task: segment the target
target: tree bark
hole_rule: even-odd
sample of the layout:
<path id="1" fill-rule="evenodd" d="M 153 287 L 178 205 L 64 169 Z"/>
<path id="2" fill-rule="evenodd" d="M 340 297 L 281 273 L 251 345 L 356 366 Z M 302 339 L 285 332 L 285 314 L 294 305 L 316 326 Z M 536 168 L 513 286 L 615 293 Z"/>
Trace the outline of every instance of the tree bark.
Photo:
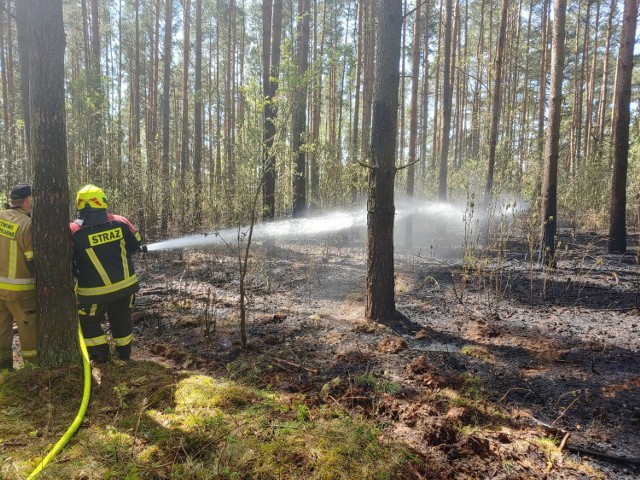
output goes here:
<path id="1" fill-rule="evenodd" d="M 450 132 L 452 101 L 451 66 L 452 48 L 452 26 L 453 22 L 452 13 L 452 0 L 445 0 L 444 42 L 443 81 L 442 97 L 443 101 L 442 120 L 440 150 L 440 163 L 438 189 L 438 199 L 445 202 L 447 198 L 448 168 L 448 164 Z"/>
<path id="2" fill-rule="evenodd" d="M 605 54 L 603 62 L 602 80 L 601 85 L 599 105 L 597 119 L 597 139 L 596 148 L 600 148 L 604 138 L 606 118 L 606 108 L 608 97 L 609 71 L 609 60 L 611 55 L 610 51 L 613 26 L 613 18 L 615 14 L 617 0 L 611 0 L 607 25 L 607 31 L 605 45 Z"/>
<path id="3" fill-rule="evenodd" d="M 265 153 L 263 193 L 263 219 L 273 219 L 275 214 L 276 157 L 272 149 L 276 132 L 274 121 L 277 111 L 274 100 L 277 91 L 280 62 L 280 50 L 282 34 L 282 0 L 273 0 L 272 6 L 269 51 L 270 56 L 268 70 L 269 74 L 268 83 L 268 90 L 266 94 L 264 114 L 264 133 Z M 264 0 L 263 7 L 263 14 L 268 7 L 266 4 L 271 4 L 271 0 Z"/>
<path id="4" fill-rule="evenodd" d="M 173 13 L 173 9 L 172 0 L 165 0 L 165 14 L 163 68 L 163 87 L 162 110 L 163 121 L 162 144 L 162 207 L 160 231 L 163 236 L 166 236 L 168 229 L 168 223 L 171 200 L 171 191 L 170 187 L 171 182 L 170 169 L 170 105 L 171 61 Z"/>
<path id="5" fill-rule="evenodd" d="M 158 92 L 160 60 L 160 51 L 159 47 L 160 39 L 161 0 L 154 0 L 154 25 L 150 33 L 151 43 L 151 54 L 150 77 L 148 83 L 146 118 L 145 126 L 146 132 L 145 138 L 147 167 L 146 172 L 146 217 L 145 224 L 155 232 L 157 228 L 157 195 L 155 184 L 157 177 L 157 170 L 159 166 L 157 157 L 158 151 Z"/>
<path id="6" fill-rule="evenodd" d="M 203 135 L 203 119 L 202 96 L 203 96 L 202 83 L 202 0 L 195 0 L 195 65 L 194 94 L 194 157 L 193 161 L 194 181 L 194 225 L 199 226 L 202 221 L 202 157 Z"/>
<path id="7" fill-rule="evenodd" d="M 626 189 L 629 147 L 630 108 L 633 65 L 633 57 L 638 11 L 638 5 L 637 0 L 625 0 L 617 70 L 616 94 L 614 98 L 615 112 L 614 118 L 613 143 L 614 147 L 610 210 L 610 223 L 608 249 L 609 253 L 625 253 L 627 248 L 626 237 Z"/>
<path id="8" fill-rule="evenodd" d="M 502 96 L 501 92 L 502 82 L 502 69 L 505 53 L 507 20 L 507 16 L 509 5 L 509 0 L 502 0 L 501 15 L 499 30 L 499 36 L 496 56 L 494 85 L 492 97 L 492 115 L 489 138 L 489 157 L 487 178 L 485 191 L 485 195 L 488 200 L 491 195 L 493 188 L 495 161 L 498 133 L 498 127 L 500 120 Z"/>
<path id="9" fill-rule="evenodd" d="M 565 52 L 565 38 L 566 8 L 567 0 L 554 0 L 554 17 L 551 62 L 551 82 L 549 112 L 549 120 L 545 138 L 544 161 L 544 171 L 542 197 L 542 228 L 541 259 L 545 265 L 556 268 L 555 251 L 555 238 L 557 227 L 557 178 L 562 98 L 562 86 Z"/>
<path id="10" fill-rule="evenodd" d="M 104 145 L 103 104 L 105 100 L 102 88 L 100 53 L 99 9 L 98 0 L 91 0 L 91 59 L 87 74 L 88 76 L 89 91 L 88 93 L 91 99 L 91 107 L 89 112 L 90 132 L 90 173 L 95 182 L 104 183 L 107 167 L 105 164 Z"/>
<path id="11" fill-rule="evenodd" d="M 378 321 L 392 321 L 395 315 L 393 242 L 394 213 L 394 180 L 396 171 L 395 162 L 398 107 L 399 70 L 402 18 L 402 0 L 382 0 L 379 11 L 379 25 L 376 46 L 376 59 L 372 118 L 371 159 L 369 170 L 369 190 L 367 222 L 366 318 Z"/>
<path id="12" fill-rule="evenodd" d="M 303 216 L 306 210 L 306 155 L 305 151 L 306 119 L 307 89 L 306 75 L 308 68 L 308 58 L 310 35 L 309 26 L 310 0 L 298 0 L 298 36 L 297 71 L 298 85 L 296 89 L 293 115 L 292 136 L 292 149 L 296 157 L 293 184 L 293 218 Z"/>
<path id="13" fill-rule="evenodd" d="M 15 8 L 18 48 L 20 75 L 21 79 L 20 83 L 22 111 L 23 115 L 25 135 L 26 152 L 29 159 L 29 172 L 33 171 L 33 164 L 31 163 L 30 144 L 31 134 L 29 82 L 30 82 L 29 59 L 30 44 L 28 34 L 28 5 L 27 0 L 16 0 Z"/>
<path id="14" fill-rule="evenodd" d="M 186 184 L 186 176 L 189 164 L 189 139 L 190 135 L 189 126 L 189 73 L 190 51 L 190 30 L 191 0 L 184 0 L 183 25 L 183 64 L 182 99 L 182 119 L 181 142 L 180 167 L 180 192 L 184 195 Z"/>
<path id="15" fill-rule="evenodd" d="M 544 126 L 546 95 L 547 69 L 548 23 L 548 18 L 549 0 L 544 0 L 543 4 L 541 24 L 541 40 L 540 63 L 540 69 L 538 87 L 538 120 L 537 151 L 540 157 L 543 153 L 543 148 L 545 144 Z"/>
<path id="16" fill-rule="evenodd" d="M 415 168 L 418 134 L 418 93 L 420 81 L 420 53 L 421 49 L 420 40 L 421 36 L 420 29 L 421 3 L 417 3 L 414 15 L 412 52 L 412 68 L 411 73 L 412 79 L 411 88 L 409 138 L 409 165 L 407 169 L 406 195 L 410 199 L 414 196 L 415 180 Z M 409 217 L 406 222 L 405 238 L 407 247 L 412 246 L 412 218 Z"/>
<path id="17" fill-rule="evenodd" d="M 34 192 L 33 227 L 38 327 L 37 332 L 37 343 L 40 364 L 49 367 L 55 367 L 77 361 L 79 357 L 76 304 L 73 289 L 73 279 L 71 269 L 72 249 L 68 223 L 69 196 L 66 147 L 64 73 L 65 38 L 62 13 L 62 0 L 28 0 L 27 38 L 29 42 L 30 100 L 30 117 L 32 122 L 31 153 L 35 172 L 33 188 Z"/>

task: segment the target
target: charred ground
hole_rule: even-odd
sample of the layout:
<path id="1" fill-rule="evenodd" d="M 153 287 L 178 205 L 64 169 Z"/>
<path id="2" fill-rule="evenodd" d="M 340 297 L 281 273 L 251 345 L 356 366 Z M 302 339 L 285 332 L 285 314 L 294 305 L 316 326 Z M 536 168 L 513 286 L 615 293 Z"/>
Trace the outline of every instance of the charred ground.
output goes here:
<path id="1" fill-rule="evenodd" d="M 463 243 L 455 247 L 433 241 L 396 255 L 397 317 L 384 326 L 364 320 L 364 244 L 354 232 L 305 242 L 272 242 L 253 246 L 248 281 L 250 308 L 247 349 L 240 348 L 237 252 L 228 246 L 150 253 L 138 263 L 143 289 L 135 307 L 136 359 L 159 361 L 178 369 L 196 369 L 251 385 L 304 395 L 309 403 L 339 405 L 347 414 L 375 418 L 387 436 L 404 442 L 433 466 L 427 478 L 637 478 L 640 453 L 640 279 L 635 255 L 607 255 L 605 238 L 597 234 L 573 234 L 568 230 L 561 233 L 557 270 L 546 270 L 535 264 L 535 252 L 525 237 L 506 239 L 490 250 Z M 607 461 L 580 452 L 581 447 L 611 456 Z M 557 446 L 567 436 L 562 455 Z"/>

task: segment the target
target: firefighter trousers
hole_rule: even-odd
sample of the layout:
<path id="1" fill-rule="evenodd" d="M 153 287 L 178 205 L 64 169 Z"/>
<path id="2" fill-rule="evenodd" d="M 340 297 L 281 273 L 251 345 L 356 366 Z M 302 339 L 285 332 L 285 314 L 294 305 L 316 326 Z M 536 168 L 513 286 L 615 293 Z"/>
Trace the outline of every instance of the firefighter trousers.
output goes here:
<path id="1" fill-rule="evenodd" d="M 12 350 L 13 336 L 13 322 L 17 323 L 22 356 L 25 363 L 37 363 L 36 334 L 36 302 L 35 298 L 16 300 L 4 300 L 0 299 L 0 369 L 11 369 L 13 366 L 13 354 Z"/>
<path id="2" fill-rule="evenodd" d="M 101 324 L 107 317 L 115 346 L 115 350 L 119 359 L 128 360 L 131 354 L 132 330 L 131 307 L 134 300 L 134 295 L 127 296 L 107 302 L 84 306 L 79 306 L 78 310 L 81 327 L 90 359 L 99 362 L 108 362 L 110 355 L 109 343 Z"/>

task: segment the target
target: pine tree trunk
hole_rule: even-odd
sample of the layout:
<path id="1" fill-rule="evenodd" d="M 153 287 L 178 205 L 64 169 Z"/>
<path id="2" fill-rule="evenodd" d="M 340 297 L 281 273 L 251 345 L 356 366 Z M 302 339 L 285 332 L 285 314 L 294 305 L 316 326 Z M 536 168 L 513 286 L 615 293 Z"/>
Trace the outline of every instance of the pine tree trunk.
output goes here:
<path id="1" fill-rule="evenodd" d="M 440 131 L 440 118 L 442 114 L 439 107 L 440 97 L 441 91 L 440 87 L 442 56 L 443 58 L 442 52 L 443 26 L 445 22 L 443 20 L 443 9 L 446 0 L 440 0 L 439 16 L 438 17 L 438 37 L 436 53 L 435 82 L 435 90 L 433 124 L 433 133 L 431 153 L 431 166 L 434 171 L 436 167 L 436 162 L 441 145 L 440 145 L 438 140 Z"/>
<path id="2" fill-rule="evenodd" d="M 551 58 L 551 81 L 549 113 L 549 120 L 545 139 L 544 160 L 544 171 L 542 195 L 542 233 L 541 256 L 543 264 L 555 268 L 556 264 L 555 253 L 555 239 L 557 227 L 557 179 L 562 99 L 562 86 L 565 51 L 565 40 L 566 6 L 567 0 L 554 0 L 554 17 Z"/>
<path id="3" fill-rule="evenodd" d="M 374 62 L 376 39 L 376 28 L 375 24 L 376 12 L 376 4 L 379 0 L 365 0 L 365 20 L 364 18 L 365 40 L 363 66 L 363 90 L 362 97 L 363 105 L 361 145 L 363 150 L 361 154 L 362 158 L 369 159 L 371 154 L 370 149 L 372 113 L 372 103 L 374 79 Z"/>
<path id="4" fill-rule="evenodd" d="M 625 253 L 627 248 L 626 235 L 626 199 L 629 146 L 630 109 L 633 66 L 633 58 L 638 11 L 638 5 L 637 0 L 625 0 L 617 70 L 616 94 L 614 98 L 615 113 L 614 117 L 613 142 L 614 149 L 613 156 L 613 170 L 611 191 L 609 236 L 608 249 L 609 253 Z"/>
<path id="5" fill-rule="evenodd" d="M 282 34 L 282 0 L 273 0 L 271 18 L 269 49 L 270 57 L 268 67 L 269 76 L 268 81 L 268 90 L 265 94 L 266 100 L 264 112 L 264 133 L 265 153 L 263 193 L 263 220 L 273 219 L 275 214 L 276 157 L 272 149 L 276 133 L 274 121 L 277 111 L 274 101 L 277 91 L 280 62 L 280 50 Z M 272 1 L 265 0 L 263 4 L 263 15 L 268 5 Z"/>
<path id="6" fill-rule="evenodd" d="M 488 200 L 492 194 L 494 178 L 495 161 L 498 133 L 498 127 L 500 120 L 502 96 L 501 92 L 502 82 L 502 68 L 505 55 L 507 16 L 509 5 L 509 0 L 502 0 L 501 17 L 499 29 L 499 37 L 496 55 L 494 83 L 492 97 L 492 113 L 489 137 L 489 157 L 487 178 L 485 191 L 485 195 Z"/>
<path id="7" fill-rule="evenodd" d="M 613 28 L 613 19 L 616 10 L 617 0 L 611 0 L 607 25 L 607 31 L 605 45 L 605 54 L 603 64 L 602 80 L 601 84 L 599 106 L 597 118 L 597 135 L 596 148 L 600 148 L 604 139 L 605 126 L 606 120 L 606 108 L 608 97 L 609 69 L 609 61 L 611 54 L 611 40 Z"/>
<path id="8" fill-rule="evenodd" d="M 595 90 L 595 82 L 598 53 L 599 30 L 600 22 L 601 2 L 596 2 L 596 17 L 595 21 L 593 53 L 591 61 L 591 69 L 589 73 L 587 93 L 586 108 L 585 142 L 584 146 L 585 158 L 589 159 L 593 150 L 593 113 Z"/>
<path id="9" fill-rule="evenodd" d="M 311 129 L 311 142 L 318 147 L 313 152 L 310 156 L 309 165 L 309 181 L 311 208 L 315 209 L 319 207 L 321 203 L 320 190 L 320 176 L 319 153 L 320 129 L 322 108 L 323 62 L 324 44 L 325 26 L 327 2 L 323 2 L 322 22 L 322 32 L 320 40 L 318 42 L 316 0 L 314 0 L 314 70 L 318 76 L 312 90 L 312 100 Z"/>
<path id="10" fill-rule="evenodd" d="M 309 27 L 309 16 L 310 4 L 309 0 L 298 0 L 298 41 L 297 64 L 298 83 L 293 110 L 292 141 L 292 149 L 296 157 L 293 184 L 293 218 L 303 216 L 306 210 L 306 157 L 304 145 L 306 144 L 306 117 L 307 89 L 306 76 L 308 68 L 308 56 L 310 36 Z"/>
<path id="11" fill-rule="evenodd" d="M 412 78 L 411 88 L 409 132 L 409 165 L 407 168 L 407 173 L 406 194 L 409 199 L 413 198 L 415 186 L 415 167 L 417 147 L 418 131 L 418 95 L 420 80 L 420 53 L 421 49 L 420 40 L 421 36 L 420 27 L 421 6 L 419 2 L 415 8 L 414 17 L 412 48 L 412 68 L 411 72 Z M 408 247 L 412 247 L 412 218 L 410 217 L 406 220 L 405 242 Z"/>
<path id="12" fill-rule="evenodd" d="M 381 0 L 379 23 L 376 46 L 375 80 L 373 101 L 371 147 L 371 158 L 369 174 L 369 189 L 367 230 L 366 318 L 382 322 L 394 320 L 395 312 L 393 248 L 394 204 L 394 180 L 396 171 L 395 162 L 398 104 L 399 68 L 402 20 L 402 0 Z"/>
<path id="13" fill-rule="evenodd" d="M 28 16 L 27 38 L 30 44 L 29 55 L 30 86 L 30 115 L 32 123 L 31 152 L 35 173 L 33 185 L 34 194 L 33 227 L 38 327 L 37 342 L 40 364 L 47 367 L 56 367 L 79 360 L 76 305 L 73 289 L 73 279 L 71 269 L 72 249 L 68 224 L 69 195 L 66 149 L 64 74 L 64 61 L 65 39 L 62 14 L 62 0 L 33 0 L 28 3 Z"/>
<path id="14" fill-rule="evenodd" d="M 186 179 L 189 163 L 189 139 L 190 135 L 189 124 L 189 73 L 190 51 L 190 29 L 191 7 L 191 0 L 184 0 L 183 27 L 183 68 L 182 91 L 182 120 L 181 143 L 180 166 L 180 192 L 184 197 L 186 186 Z"/>
<path id="15" fill-rule="evenodd" d="M 171 128 L 170 121 L 171 61 L 173 13 L 172 0 L 165 0 L 164 52 L 163 61 L 163 86 L 162 109 L 162 119 L 163 123 L 162 136 L 162 208 L 160 230 L 161 236 L 166 236 L 168 231 L 168 225 L 171 202 L 171 190 L 170 186 L 171 182 L 170 167 L 170 132 Z"/>
<path id="16" fill-rule="evenodd" d="M 542 156 L 545 143 L 544 136 L 544 126 L 546 95 L 547 71 L 548 20 L 549 0 L 543 0 L 543 6 L 541 24 L 541 43 L 539 76 L 538 89 L 538 120 L 537 151 L 540 157 Z"/>
<path id="17" fill-rule="evenodd" d="M 90 157 L 91 165 L 90 172 L 93 179 L 101 184 L 106 180 L 107 166 L 105 163 L 104 146 L 104 132 L 102 104 L 104 100 L 104 96 L 102 88 L 100 52 L 100 37 L 98 0 L 91 0 L 91 59 L 88 73 L 89 79 L 89 94 L 91 98 L 93 106 L 89 112 L 90 130 Z"/>
<path id="18" fill-rule="evenodd" d="M 150 34 L 151 42 L 151 55 L 150 76 L 148 84 L 146 119 L 145 125 L 146 129 L 145 141 L 146 145 L 146 159 L 147 163 L 146 176 L 146 184 L 147 188 L 146 201 L 146 218 L 145 223 L 155 233 L 157 226 L 157 194 L 155 186 L 159 164 L 157 159 L 158 147 L 157 142 L 158 138 L 158 93 L 160 58 L 159 53 L 160 31 L 161 0 L 155 0 L 154 21 L 154 27 Z"/>
<path id="19" fill-rule="evenodd" d="M 29 60 L 29 55 L 30 45 L 27 28 L 28 22 L 28 5 L 26 1 L 16 0 L 15 8 L 19 61 L 20 75 L 21 79 L 20 84 L 22 109 L 24 125 L 26 150 L 29 166 L 28 171 L 33 173 L 33 164 L 30 162 L 32 157 L 30 152 L 31 140 L 31 124 L 29 104 L 30 100 L 29 85 L 30 81 Z"/>
<path id="20" fill-rule="evenodd" d="M 451 118 L 452 100 L 451 69 L 452 47 L 452 29 L 453 25 L 452 6 L 452 0 L 445 0 L 444 42 L 443 77 L 443 85 L 442 94 L 443 100 L 440 151 L 440 164 L 438 190 L 438 199 L 445 202 L 447 198 L 448 166 L 449 147 Z"/>
<path id="21" fill-rule="evenodd" d="M 203 117 L 202 98 L 203 94 L 202 85 L 202 0 L 195 0 L 195 60 L 194 99 L 194 157 L 193 161 L 194 183 L 194 197 L 193 201 L 194 211 L 194 220 L 193 224 L 197 227 L 202 223 L 202 158 L 203 134 Z"/>

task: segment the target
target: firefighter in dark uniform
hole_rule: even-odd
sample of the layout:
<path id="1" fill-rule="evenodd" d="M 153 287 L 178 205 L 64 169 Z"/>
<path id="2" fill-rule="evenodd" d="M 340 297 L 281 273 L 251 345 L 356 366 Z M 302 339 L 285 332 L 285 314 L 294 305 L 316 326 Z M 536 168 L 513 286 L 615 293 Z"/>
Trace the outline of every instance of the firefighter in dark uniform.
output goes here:
<path id="1" fill-rule="evenodd" d="M 78 191 L 76 199 L 78 214 L 78 218 L 70 224 L 74 249 L 74 270 L 77 280 L 78 313 L 83 334 L 90 358 L 98 362 L 106 362 L 109 358 L 109 344 L 101 323 L 106 315 L 109 322 L 117 356 L 123 360 L 128 360 L 131 354 L 132 330 L 131 309 L 135 293 L 140 289 L 131 256 L 141 248 L 141 237 L 129 220 L 122 216 L 107 213 L 107 199 L 102 189 L 93 185 L 87 185 Z"/>

